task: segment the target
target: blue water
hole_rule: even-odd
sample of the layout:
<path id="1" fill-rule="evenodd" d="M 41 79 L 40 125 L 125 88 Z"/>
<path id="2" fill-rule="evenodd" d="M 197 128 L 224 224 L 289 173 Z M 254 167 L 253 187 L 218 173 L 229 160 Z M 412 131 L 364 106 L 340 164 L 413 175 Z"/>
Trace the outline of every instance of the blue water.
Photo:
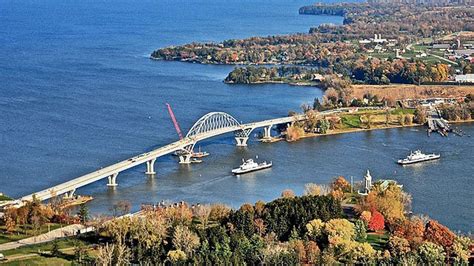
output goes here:
<path id="1" fill-rule="evenodd" d="M 303 32 L 320 23 L 342 23 L 339 17 L 298 15 L 298 8 L 313 1 L 216 0 L 104 1 L 78 1 L 66 0 L 24 1 L 0 0 L 0 192 L 16 197 L 42 189 L 153 148 L 177 140 L 177 135 L 166 111 L 165 102 L 171 103 L 184 132 L 200 117 L 209 111 L 225 111 L 244 122 L 282 116 L 321 95 L 319 89 L 284 85 L 238 86 L 223 85 L 222 80 L 233 67 L 151 61 L 147 56 L 156 48 L 196 41 L 219 41 L 231 38 Z M 179 166 L 172 157 L 160 158 L 156 165 L 157 176 L 153 178 L 143 176 L 143 166 L 119 174 L 117 190 L 108 190 L 102 180 L 77 191 L 95 196 L 89 207 L 95 212 L 106 212 L 115 201 L 130 200 L 136 209 L 141 203 L 165 200 L 184 200 L 192 202 L 224 202 L 232 206 L 263 199 L 268 201 L 278 196 L 283 189 L 290 188 L 301 194 L 304 184 L 309 182 L 326 183 L 335 175 L 353 176 L 359 179 L 368 167 L 378 177 L 398 179 L 413 196 L 414 211 L 425 213 L 457 230 L 468 231 L 472 229 L 474 213 L 470 206 L 473 196 L 472 138 L 427 139 L 423 132 L 404 129 L 310 139 L 295 143 L 259 144 L 252 140 L 248 149 L 235 149 L 230 136 L 210 140 L 200 144 L 212 154 L 202 165 Z M 403 156 L 422 142 L 423 148 L 453 154 L 433 167 L 415 168 L 400 168 L 392 163 L 395 158 Z M 239 179 L 227 174 L 242 158 L 257 155 L 275 162 L 275 168 Z M 465 125 L 464 129 L 474 135 L 472 125 Z"/>

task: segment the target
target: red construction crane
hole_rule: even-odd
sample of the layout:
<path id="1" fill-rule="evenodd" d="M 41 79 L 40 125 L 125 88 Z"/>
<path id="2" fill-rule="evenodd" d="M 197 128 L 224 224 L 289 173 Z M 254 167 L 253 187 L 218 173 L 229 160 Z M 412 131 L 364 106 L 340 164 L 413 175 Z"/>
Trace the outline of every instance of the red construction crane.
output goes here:
<path id="1" fill-rule="evenodd" d="M 168 110 L 170 116 L 172 120 L 176 130 L 179 136 L 180 140 L 183 139 L 183 136 L 178 123 L 174 114 L 170 105 L 171 104 L 166 103 Z"/>

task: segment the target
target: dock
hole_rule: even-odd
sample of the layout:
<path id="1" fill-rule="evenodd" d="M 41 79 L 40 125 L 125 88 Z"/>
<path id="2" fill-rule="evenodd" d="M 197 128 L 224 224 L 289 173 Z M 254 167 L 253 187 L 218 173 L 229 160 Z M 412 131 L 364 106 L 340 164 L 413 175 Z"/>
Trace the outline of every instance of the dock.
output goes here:
<path id="1" fill-rule="evenodd" d="M 448 136 L 448 132 L 453 132 L 447 120 L 443 119 L 438 109 L 433 109 L 428 112 L 427 123 L 428 127 L 427 132 L 428 132 L 428 136 L 430 136 L 431 132 L 438 132 L 441 136 L 446 137 Z"/>

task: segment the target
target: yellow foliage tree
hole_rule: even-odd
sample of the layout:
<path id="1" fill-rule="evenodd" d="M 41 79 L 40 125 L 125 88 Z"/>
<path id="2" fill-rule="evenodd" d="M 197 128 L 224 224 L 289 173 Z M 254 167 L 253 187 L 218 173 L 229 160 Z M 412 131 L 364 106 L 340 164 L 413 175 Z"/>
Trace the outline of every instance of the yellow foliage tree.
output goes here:
<path id="1" fill-rule="evenodd" d="M 184 252 L 180 250 L 172 250 L 168 252 L 167 257 L 170 262 L 175 264 L 181 262 L 183 262 L 187 260 L 187 256 L 186 256 L 185 252 Z"/>
<path id="2" fill-rule="evenodd" d="M 390 183 L 385 189 L 379 184 L 375 184 L 372 190 L 364 200 L 360 206 L 362 211 L 365 210 L 367 211 L 376 210 L 383 214 L 387 222 L 391 224 L 399 220 L 405 220 L 405 207 L 410 204 L 410 199 L 409 195 L 405 193 L 394 183 Z"/>

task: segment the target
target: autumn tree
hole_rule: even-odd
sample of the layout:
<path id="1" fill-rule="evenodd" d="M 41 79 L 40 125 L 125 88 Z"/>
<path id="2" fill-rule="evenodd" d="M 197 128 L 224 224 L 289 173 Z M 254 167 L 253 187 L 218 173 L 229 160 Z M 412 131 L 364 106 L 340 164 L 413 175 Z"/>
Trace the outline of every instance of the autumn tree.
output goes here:
<path id="1" fill-rule="evenodd" d="M 295 192 L 294 194 L 293 190 L 289 189 L 286 189 L 282 191 L 281 196 L 283 198 L 294 198 L 295 196 Z"/>
<path id="2" fill-rule="evenodd" d="M 321 186 L 318 185 L 313 183 L 309 183 L 305 185 L 304 191 L 304 195 L 317 196 L 319 196 L 321 193 Z"/>
<path id="3" fill-rule="evenodd" d="M 461 236 L 456 236 L 456 237 L 452 246 L 450 250 L 450 259 L 454 262 L 455 266 L 457 264 L 461 265 L 468 264 L 471 251 L 470 248 L 472 242 L 470 238 L 469 237 Z"/>
<path id="4" fill-rule="evenodd" d="M 372 213 L 370 223 L 369 221 L 368 227 L 370 230 L 375 231 L 383 230 L 385 228 L 384 217 L 381 213 L 375 210 Z"/>
<path id="5" fill-rule="evenodd" d="M 96 264 L 100 266 L 108 266 L 112 265 L 114 254 L 114 246 L 113 244 L 109 245 L 109 243 L 106 243 L 105 245 L 98 247 L 97 251 Z"/>
<path id="6" fill-rule="evenodd" d="M 228 216 L 230 212 L 230 208 L 227 206 L 223 204 L 212 204 L 209 216 L 209 219 L 213 221 L 220 221 L 228 217 Z"/>
<path id="7" fill-rule="evenodd" d="M 419 106 L 418 106 L 415 111 L 414 114 L 414 119 L 413 117 L 414 122 L 418 123 L 419 124 L 425 124 L 427 121 L 427 113 L 425 109 L 423 107 Z"/>
<path id="8" fill-rule="evenodd" d="M 418 217 L 412 217 L 412 218 L 402 221 L 393 226 L 394 235 L 405 239 L 409 242 L 411 249 L 415 250 L 421 245 L 424 239 L 425 223 Z"/>
<path id="9" fill-rule="evenodd" d="M 353 240 L 355 236 L 355 232 L 354 225 L 346 219 L 332 219 L 325 223 L 324 227 L 324 231 L 327 235 L 328 236 L 328 240 L 330 243 L 335 241 L 344 240 Z"/>
<path id="10" fill-rule="evenodd" d="M 430 220 L 426 225 L 424 235 L 425 240 L 436 244 L 439 245 L 445 249 L 445 251 L 449 252 L 449 250 L 453 244 L 455 239 L 455 234 L 450 231 L 447 227 L 433 220 Z"/>
<path id="11" fill-rule="evenodd" d="M 442 246 L 436 244 L 431 242 L 424 242 L 418 249 L 418 254 L 422 263 L 429 265 L 433 265 L 444 264 L 446 256 Z"/>
<path id="12" fill-rule="evenodd" d="M 200 245 L 200 241 L 199 237 L 185 226 L 178 225 L 178 226 L 174 228 L 173 238 L 172 242 L 176 250 L 181 250 L 189 257 L 191 257 L 195 249 Z"/>
<path id="13" fill-rule="evenodd" d="M 401 262 L 405 256 L 409 255 L 408 254 L 411 250 L 409 242 L 404 238 L 399 237 L 395 236 L 391 236 L 389 239 L 388 244 L 388 249 L 393 258 L 399 262 Z"/>
<path id="14" fill-rule="evenodd" d="M 367 225 L 368 225 L 371 219 L 372 215 L 373 214 L 369 211 L 362 211 L 361 216 L 360 214 L 360 219 Z"/>
<path id="15" fill-rule="evenodd" d="M 312 264 L 317 264 L 319 260 L 319 256 L 321 252 L 319 247 L 316 242 L 312 241 L 307 241 L 306 244 L 305 248 L 307 263 Z"/>
<path id="16" fill-rule="evenodd" d="M 333 180 L 330 186 L 331 186 L 331 195 L 333 195 L 333 197 L 340 200 L 344 197 L 344 193 L 347 193 L 351 191 L 351 186 L 347 180 L 342 176 L 340 176 L 338 177 L 333 179 Z"/>
<path id="17" fill-rule="evenodd" d="M 193 213 L 194 215 L 200 223 L 203 228 L 206 228 L 208 225 L 209 220 L 211 211 L 211 206 L 209 205 L 198 205 L 200 206 L 196 206 L 193 210 Z"/>
<path id="18" fill-rule="evenodd" d="M 411 206 L 411 197 L 400 189 L 394 182 L 389 183 L 387 187 L 382 187 L 380 183 L 377 183 L 373 185 L 372 189 L 366 197 L 362 201 L 359 207 L 361 211 L 369 211 L 376 210 L 380 212 L 385 218 L 389 224 L 393 223 L 397 223 L 397 221 L 405 219 L 405 210 Z"/>

